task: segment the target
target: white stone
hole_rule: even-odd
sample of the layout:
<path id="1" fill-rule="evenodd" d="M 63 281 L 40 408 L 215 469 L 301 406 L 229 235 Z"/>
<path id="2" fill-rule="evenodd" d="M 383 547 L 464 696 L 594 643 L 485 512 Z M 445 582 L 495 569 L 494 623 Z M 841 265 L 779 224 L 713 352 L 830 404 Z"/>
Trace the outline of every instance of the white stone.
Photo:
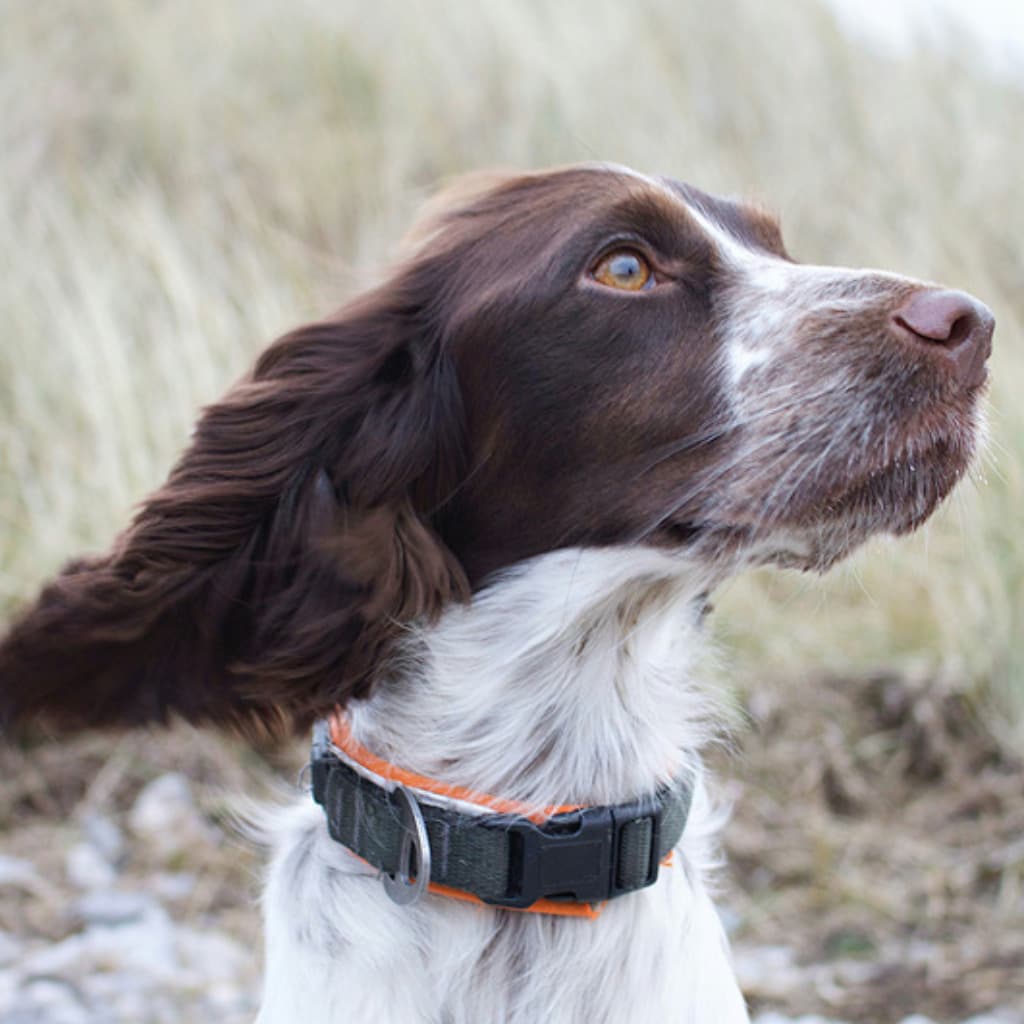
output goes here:
<path id="1" fill-rule="evenodd" d="M 5 966 L 14 962 L 20 955 L 22 951 L 22 945 L 14 936 L 7 932 L 0 931 L 0 966 Z"/>
<path id="2" fill-rule="evenodd" d="M 175 929 L 166 912 L 154 903 L 148 907 L 142 917 L 133 922 L 111 926 L 97 924 L 54 945 L 41 949 L 25 958 L 21 969 L 27 974 L 87 978 L 95 973 L 124 971 L 163 982 L 172 981 L 180 967 L 177 956 Z"/>
<path id="3" fill-rule="evenodd" d="M 97 850 L 111 865 L 116 867 L 124 857 L 125 848 L 124 837 L 122 831 L 113 820 L 106 816 L 96 813 L 89 813 L 82 818 L 82 830 L 85 840 Z"/>
<path id="4" fill-rule="evenodd" d="M 716 908 L 718 914 L 727 935 L 732 936 L 738 931 L 743 922 L 743 918 L 741 914 L 732 907 L 724 903 Z"/>
<path id="5" fill-rule="evenodd" d="M 129 816 L 129 824 L 133 833 L 163 857 L 169 859 L 195 847 L 216 842 L 217 834 L 204 819 L 196 806 L 188 780 L 182 773 L 166 773 L 151 782 L 138 794 Z"/>
<path id="6" fill-rule="evenodd" d="M 760 998 L 770 1000 L 782 1000 L 791 993 L 806 988 L 807 979 L 795 963 L 793 949 L 779 945 L 760 946 L 737 946 L 734 950 L 734 965 L 741 988 L 747 994 L 756 993 Z"/>
<path id="7" fill-rule="evenodd" d="M 117 872 L 104 855 L 92 844 L 84 840 L 74 844 L 68 851 L 65 858 L 65 873 L 69 882 L 77 888 L 88 890 L 103 887 L 111 887 L 117 879 Z"/>
<path id="8" fill-rule="evenodd" d="M 201 931 L 186 927 L 179 927 L 177 937 L 178 956 L 183 969 L 191 971 L 206 985 L 211 983 L 237 980 L 246 974 L 253 959 L 251 952 L 226 935 L 213 931 Z"/>
<path id="9" fill-rule="evenodd" d="M 81 994 L 74 986 L 61 980 L 49 978 L 39 978 L 27 982 L 16 994 L 4 1011 L 2 1018 L 5 1024 L 94 1024 L 95 1018 L 84 1003 Z"/>
<path id="10" fill-rule="evenodd" d="M 153 893 L 162 900 L 175 902 L 185 900 L 194 892 L 196 884 L 196 876 L 189 872 L 157 872 L 149 878 L 149 885 Z"/>
<path id="11" fill-rule="evenodd" d="M 153 898 L 142 893 L 113 890 L 95 890 L 78 899 L 74 905 L 74 912 L 88 925 L 115 926 L 135 922 L 148 917 L 152 918 L 162 914 L 162 910 Z"/>
<path id="12" fill-rule="evenodd" d="M 36 888 L 41 884 L 41 880 L 33 864 L 28 860 L 0 854 L 0 886 L 11 886 L 32 889 Z"/>

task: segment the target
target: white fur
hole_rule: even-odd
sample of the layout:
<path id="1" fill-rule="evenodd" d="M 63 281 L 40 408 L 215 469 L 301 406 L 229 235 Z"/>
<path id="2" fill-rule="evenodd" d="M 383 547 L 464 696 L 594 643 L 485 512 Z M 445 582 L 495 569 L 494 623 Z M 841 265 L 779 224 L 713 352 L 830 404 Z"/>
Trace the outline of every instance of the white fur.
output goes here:
<path id="1" fill-rule="evenodd" d="M 809 316 L 827 310 L 833 315 L 856 315 L 877 305 L 881 289 L 922 284 L 903 276 L 877 270 L 791 263 L 777 256 L 750 248 L 688 203 L 687 210 L 714 243 L 719 255 L 733 270 L 731 297 L 722 319 L 726 326 L 724 350 L 731 384 L 736 389 L 750 371 L 767 366 L 780 356 L 790 353 L 799 337 L 798 325 Z"/>
<path id="2" fill-rule="evenodd" d="M 714 581 L 682 558 L 647 548 L 556 551 L 510 571 L 464 607 L 452 607 L 437 626 L 410 629 L 398 670 L 379 684 L 374 698 L 350 708 L 355 737 L 373 751 L 408 769 L 463 786 L 537 804 L 620 802 L 651 791 L 686 764 L 699 768 L 699 752 L 715 727 L 713 702 L 692 680 L 703 595 Z M 716 861 L 714 834 L 719 822 L 701 780 L 674 862 L 651 888 L 611 901 L 596 921 L 497 911 L 431 895 L 412 908 L 392 904 L 372 871 L 329 838 L 321 810 L 307 796 L 267 824 L 275 849 L 265 897 L 267 970 L 260 1024 L 334 1024 L 346 1020 L 384 1024 L 624 1024 L 659 1021 L 732 1024 L 749 1019 L 732 970 L 725 938 L 708 892 L 708 876 Z"/>

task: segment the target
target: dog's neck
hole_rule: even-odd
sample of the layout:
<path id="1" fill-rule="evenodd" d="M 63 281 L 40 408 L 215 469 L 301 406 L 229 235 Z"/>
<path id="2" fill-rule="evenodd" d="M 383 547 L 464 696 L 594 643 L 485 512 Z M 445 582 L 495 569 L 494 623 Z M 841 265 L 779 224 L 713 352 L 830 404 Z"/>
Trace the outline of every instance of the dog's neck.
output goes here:
<path id="1" fill-rule="evenodd" d="M 649 548 L 563 550 L 533 560 L 504 575 L 475 596 L 471 604 L 449 608 L 437 624 L 413 628 L 371 700 L 350 705 L 354 736 L 372 751 L 398 765 L 445 782 L 535 804 L 602 804 L 628 801 L 668 781 L 684 763 L 694 764 L 714 725 L 714 702 L 694 682 L 694 665 L 701 649 L 700 625 L 708 577 L 676 556 Z"/>
<path id="2" fill-rule="evenodd" d="M 381 678 L 372 699 L 348 704 L 354 739 L 394 764 L 463 787 L 536 804 L 614 804 L 650 791 L 697 756 L 713 725 L 713 703 L 693 682 L 703 596 L 711 581 L 674 558 L 650 549 L 557 552 L 523 565 L 478 594 L 470 606 L 450 609 L 435 626 L 412 629 L 389 676 Z M 715 837 L 720 821 L 698 774 L 687 824 L 670 868 L 661 869 L 655 885 L 608 902 L 596 921 L 484 910 L 457 900 L 428 896 L 411 907 L 391 902 L 372 869 L 330 838 L 324 813 L 307 797 L 271 825 L 275 853 L 267 893 L 268 970 L 261 1024 L 348 1019 L 400 1024 L 415 1020 L 532 1024 L 537 1021 L 689 1020 L 697 1024 L 741 1024 L 748 1020 L 705 880 L 718 861 Z"/>

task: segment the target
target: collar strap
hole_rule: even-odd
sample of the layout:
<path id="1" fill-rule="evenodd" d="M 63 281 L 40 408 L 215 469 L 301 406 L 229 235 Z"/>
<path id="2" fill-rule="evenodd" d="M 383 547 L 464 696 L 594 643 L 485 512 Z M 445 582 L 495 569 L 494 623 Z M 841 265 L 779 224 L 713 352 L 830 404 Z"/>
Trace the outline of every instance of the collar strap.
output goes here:
<path id="1" fill-rule="evenodd" d="M 399 902 L 412 902 L 425 890 L 498 907 L 562 915 L 596 917 L 594 905 L 655 883 L 660 865 L 682 836 L 692 799 L 694 776 L 689 770 L 653 794 L 625 804 L 591 807 L 551 807 L 538 811 L 523 804 L 462 789 L 404 771 L 371 754 L 353 739 L 345 715 L 338 712 L 315 725 L 311 760 L 313 798 L 325 809 L 330 837 L 382 872 L 388 893 Z"/>

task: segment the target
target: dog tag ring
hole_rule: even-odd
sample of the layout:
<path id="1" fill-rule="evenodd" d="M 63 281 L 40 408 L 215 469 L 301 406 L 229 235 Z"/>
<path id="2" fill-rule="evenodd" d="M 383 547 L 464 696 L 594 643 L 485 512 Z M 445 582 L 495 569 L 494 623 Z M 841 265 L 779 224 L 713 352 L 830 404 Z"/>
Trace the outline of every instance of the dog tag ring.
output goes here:
<path id="1" fill-rule="evenodd" d="M 381 878 L 385 891 L 394 902 L 401 905 L 415 904 L 427 890 L 431 869 L 431 854 L 425 823 L 416 800 L 403 785 L 396 783 L 391 791 L 392 799 L 402 815 L 403 833 L 396 872 L 393 876 L 382 871 Z"/>

